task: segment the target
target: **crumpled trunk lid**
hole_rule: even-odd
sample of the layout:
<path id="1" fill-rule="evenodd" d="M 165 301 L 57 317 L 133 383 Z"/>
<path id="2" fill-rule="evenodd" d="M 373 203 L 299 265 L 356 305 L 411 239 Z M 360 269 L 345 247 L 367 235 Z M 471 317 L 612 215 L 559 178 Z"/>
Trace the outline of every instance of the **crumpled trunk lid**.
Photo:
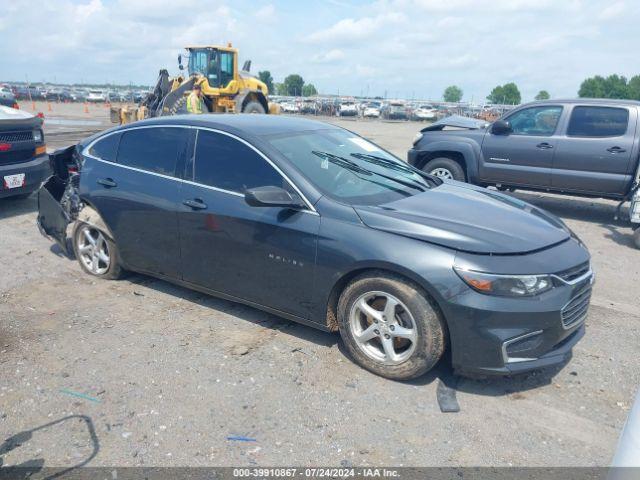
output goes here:
<path id="1" fill-rule="evenodd" d="M 79 175 L 70 175 L 69 169 L 73 164 L 72 158 L 75 146 L 71 146 L 57 151 L 50 155 L 51 163 L 54 173 L 42 186 L 38 192 L 38 211 L 37 224 L 40 231 L 43 235 L 57 242 L 66 254 L 69 254 L 67 242 L 67 226 L 75 220 L 81 207 L 81 203 L 77 191 Z"/>

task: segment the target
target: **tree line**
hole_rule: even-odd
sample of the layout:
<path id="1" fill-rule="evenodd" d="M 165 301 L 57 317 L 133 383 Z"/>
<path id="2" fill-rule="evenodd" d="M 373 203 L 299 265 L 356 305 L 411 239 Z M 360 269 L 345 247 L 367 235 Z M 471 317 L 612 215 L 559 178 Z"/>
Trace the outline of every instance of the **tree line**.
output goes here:
<path id="1" fill-rule="evenodd" d="M 305 97 L 317 95 L 317 89 L 312 83 L 305 83 L 303 78 L 298 74 L 291 74 L 286 77 L 283 82 L 278 83 L 274 82 L 273 78 L 269 70 L 258 72 L 258 76 L 261 81 L 265 83 L 270 93 L 283 96 L 303 96 Z"/>
<path id="2" fill-rule="evenodd" d="M 640 75 L 633 76 L 629 80 L 624 76 L 613 74 L 606 77 L 598 75 L 585 79 L 581 84 L 577 95 L 582 98 L 602 98 L 640 100 Z M 303 78 L 298 74 L 290 74 L 281 82 L 274 82 L 270 71 L 260 71 L 258 76 L 267 86 L 270 93 L 286 96 L 312 96 L 318 94 L 316 87 L 310 83 L 305 83 Z M 486 98 L 488 102 L 495 104 L 516 105 L 521 103 L 522 99 L 520 91 L 514 81 L 494 87 Z M 464 93 L 458 85 L 450 85 L 443 91 L 443 101 L 453 103 L 457 103 L 462 100 Z M 534 96 L 535 100 L 545 100 L 552 97 L 547 90 L 541 90 Z"/>

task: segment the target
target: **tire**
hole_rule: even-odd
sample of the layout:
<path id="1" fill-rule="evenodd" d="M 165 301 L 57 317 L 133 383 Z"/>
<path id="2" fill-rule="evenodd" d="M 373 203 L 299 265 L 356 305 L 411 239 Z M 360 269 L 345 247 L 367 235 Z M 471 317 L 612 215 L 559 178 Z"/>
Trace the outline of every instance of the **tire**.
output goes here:
<path id="1" fill-rule="evenodd" d="M 242 113 L 253 114 L 266 114 L 265 110 L 263 106 L 260 102 L 256 101 L 250 101 L 245 105 L 243 110 Z"/>
<path id="2" fill-rule="evenodd" d="M 73 249 L 76 257 L 82 269 L 87 273 L 96 277 L 112 280 L 120 278 L 123 274 L 123 270 L 121 266 L 118 251 L 114 242 L 100 230 L 84 222 L 77 222 L 73 228 L 72 237 Z M 86 231 L 93 238 L 95 243 L 92 245 L 86 234 Z M 105 256 L 101 257 L 98 252 Z"/>
<path id="3" fill-rule="evenodd" d="M 451 179 L 462 182 L 466 181 L 464 169 L 454 160 L 447 157 L 438 157 L 427 162 L 422 169 L 425 172 L 431 175 L 445 179 Z"/>
<path id="4" fill-rule="evenodd" d="M 634 242 L 636 248 L 640 249 L 640 227 L 637 227 L 634 232 L 633 234 L 633 238 Z"/>
<path id="5" fill-rule="evenodd" d="M 396 380 L 407 380 L 421 376 L 432 368 L 443 355 L 446 342 L 443 322 L 432 303 L 418 286 L 399 277 L 385 272 L 374 272 L 355 279 L 345 288 L 340 297 L 337 308 L 339 329 L 344 345 L 355 362 L 367 370 L 383 377 Z M 388 303 L 390 299 L 397 304 L 393 307 L 394 319 L 389 319 Z M 360 308 L 363 303 L 369 307 Z"/>

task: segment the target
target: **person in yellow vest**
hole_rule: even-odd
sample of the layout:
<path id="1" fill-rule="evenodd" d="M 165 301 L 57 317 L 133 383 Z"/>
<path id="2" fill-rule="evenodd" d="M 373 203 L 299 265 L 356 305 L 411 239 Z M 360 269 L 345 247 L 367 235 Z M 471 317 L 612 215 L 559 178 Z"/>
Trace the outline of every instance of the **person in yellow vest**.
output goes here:
<path id="1" fill-rule="evenodd" d="M 202 92 L 200 84 L 196 84 L 193 88 L 187 99 L 187 109 L 188 113 L 199 114 L 204 113 L 204 102 L 202 98 Z"/>

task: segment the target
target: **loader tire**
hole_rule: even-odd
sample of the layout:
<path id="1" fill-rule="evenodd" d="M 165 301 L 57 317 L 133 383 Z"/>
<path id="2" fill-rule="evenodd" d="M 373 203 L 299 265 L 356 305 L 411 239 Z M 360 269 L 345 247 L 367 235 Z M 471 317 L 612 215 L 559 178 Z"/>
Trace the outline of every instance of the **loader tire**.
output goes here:
<path id="1" fill-rule="evenodd" d="M 245 105 L 243 110 L 242 113 L 255 114 L 264 114 L 266 113 L 264 108 L 260 102 L 256 101 L 250 101 Z"/>

